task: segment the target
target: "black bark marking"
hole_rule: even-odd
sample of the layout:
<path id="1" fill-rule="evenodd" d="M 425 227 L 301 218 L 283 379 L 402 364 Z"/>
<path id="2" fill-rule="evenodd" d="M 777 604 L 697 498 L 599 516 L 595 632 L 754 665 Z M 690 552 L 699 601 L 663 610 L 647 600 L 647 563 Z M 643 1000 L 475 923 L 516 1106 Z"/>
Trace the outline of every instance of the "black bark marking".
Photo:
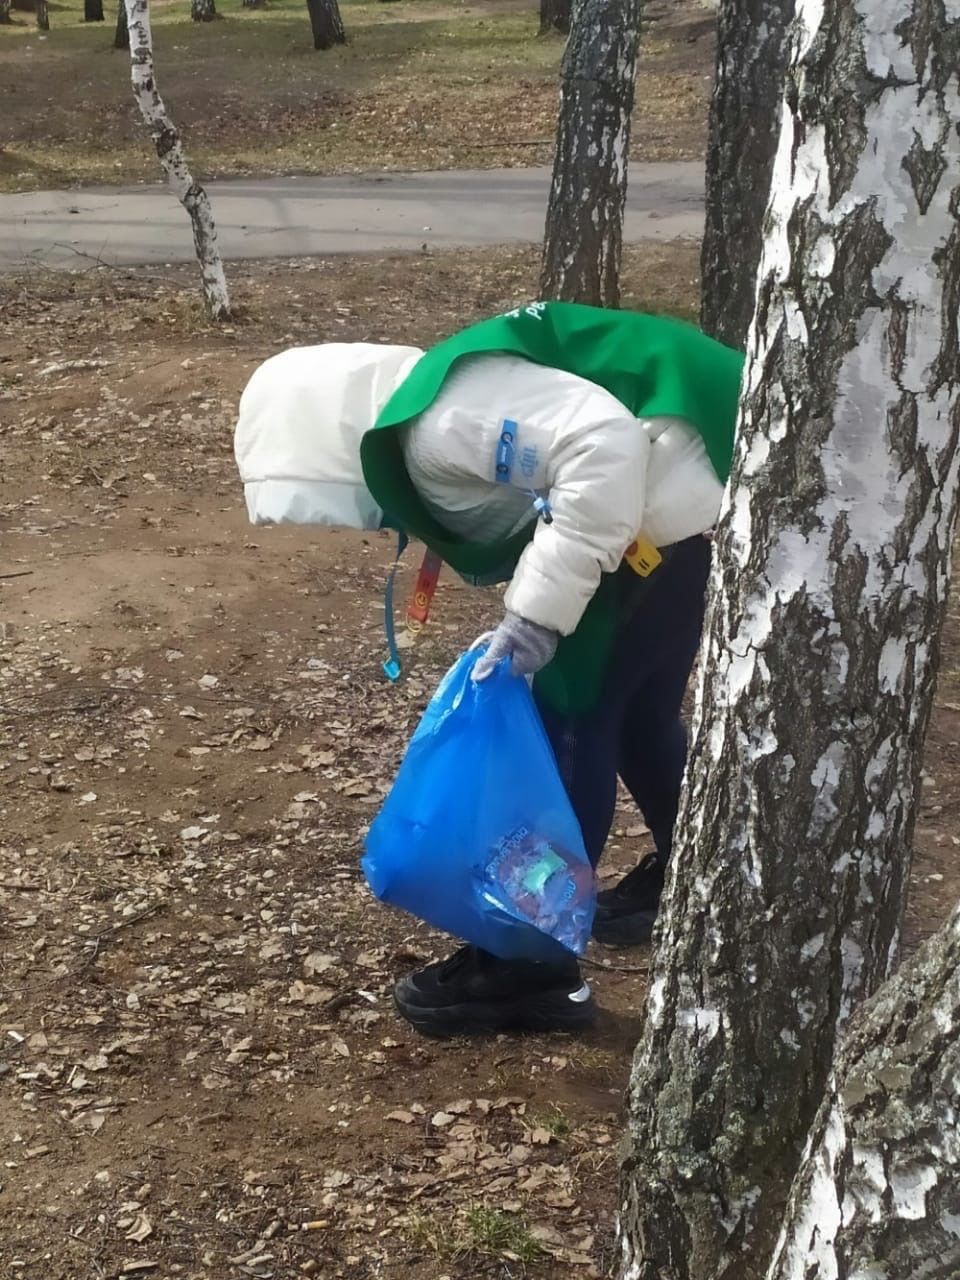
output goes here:
<path id="1" fill-rule="evenodd" d="M 932 148 L 925 148 L 918 133 L 914 143 L 902 162 L 903 167 L 910 177 L 913 190 L 920 212 L 926 213 L 938 189 L 941 180 L 947 169 L 947 161 L 943 152 L 943 142 Z"/>

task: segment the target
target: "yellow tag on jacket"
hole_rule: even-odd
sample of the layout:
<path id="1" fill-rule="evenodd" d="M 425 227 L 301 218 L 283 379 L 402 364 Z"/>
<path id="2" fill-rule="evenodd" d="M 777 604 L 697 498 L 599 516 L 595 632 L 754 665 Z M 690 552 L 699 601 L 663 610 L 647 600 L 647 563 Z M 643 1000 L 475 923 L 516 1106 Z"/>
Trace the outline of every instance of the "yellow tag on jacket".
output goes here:
<path id="1" fill-rule="evenodd" d="M 647 577 L 662 563 L 662 556 L 653 543 L 642 535 L 638 535 L 624 553 L 624 560 L 635 573 L 642 577 Z"/>

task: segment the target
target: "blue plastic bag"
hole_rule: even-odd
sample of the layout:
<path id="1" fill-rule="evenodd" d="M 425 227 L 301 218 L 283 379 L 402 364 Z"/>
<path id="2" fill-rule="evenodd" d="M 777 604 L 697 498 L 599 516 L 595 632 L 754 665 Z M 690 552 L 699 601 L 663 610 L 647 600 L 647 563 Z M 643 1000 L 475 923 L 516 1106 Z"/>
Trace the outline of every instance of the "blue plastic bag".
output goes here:
<path id="1" fill-rule="evenodd" d="M 556 959 L 564 949 L 581 954 L 589 939 L 595 905 L 595 882 L 578 823 L 560 778 L 554 757 L 526 681 L 512 676 L 505 661 L 481 684 L 469 678 L 481 651 L 469 651 L 445 675 L 412 738 L 393 787 L 367 837 L 362 867 L 376 897 L 503 958 Z"/>

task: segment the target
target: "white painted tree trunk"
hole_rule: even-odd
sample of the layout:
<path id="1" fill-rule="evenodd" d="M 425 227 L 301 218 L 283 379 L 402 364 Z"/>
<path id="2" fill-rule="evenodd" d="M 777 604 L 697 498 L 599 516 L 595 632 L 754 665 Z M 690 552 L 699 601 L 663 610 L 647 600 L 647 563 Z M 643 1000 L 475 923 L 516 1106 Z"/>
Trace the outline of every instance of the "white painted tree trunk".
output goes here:
<path id="1" fill-rule="evenodd" d="M 541 297 L 614 306 L 619 305 L 619 283 L 631 116 L 634 98 L 641 5 L 639 0 L 577 0 L 563 60 L 557 142 L 548 209 L 541 279 Z"/>
<path id="2" fill-rule="evenodd" d="M 783 1232 L 768 1280 L 825 1280 L 839 1276 L 875 1280 L 952 1280 L 960 1274 L 960 1131 L 956 1122 L 960 1083 L 960 912 L 957 908 L 949 921 L 856 1016 L 845 1039 L 827 1096 L 813 1128 L 804 1161 L 793 1188 Z"/>
<path id="3" fill-rule="evenodd" d="M 210 203 L 204 188 L 193 178 L 187 165 L 178 131 L 170 119 L 156 85 L 148 0 L 125 0 L 132 65 L 132 82 L 135 97 L 144 120 L 150 129 L 161 165 L 168 181 L 190 216 L 197 256 L 200 264 L 204 297 L 211 316 L 216 319 L 228 317 L 230 309 L 229 296 Z"/>
<path id="4" fill-rule="evenodd" d="M 763 237 L 763 217 L 769 194 L 778 136 L 789 23 L 793 14 L 794 0 L 723 0 L 719 7 L 716 68 L 711 104 L 705 190 L 706 214 L 701 253 L 701 328 L 719 340 L 742 351 L 753 316 L 756 284 Z"/>
<path id="5" fill-rule="evenodd" d="M 799 0 L 747 363 L 735 460 L 718 536 L 690 763 L 660 930 L 646 1026 L 634 1066 L 630 1095 L 630 1146 L 622 1175 L 623 1274 L 631 1280 L 750 1280 L 766 1271 L 807 1133 L 824 1095 L 838 1031 L 855 1006 L 887 977 L 895 960 L 911 848 L 922 748 L 932 698 L 957 512 L 960 409 L 960 8 L 933 0 Z"/>

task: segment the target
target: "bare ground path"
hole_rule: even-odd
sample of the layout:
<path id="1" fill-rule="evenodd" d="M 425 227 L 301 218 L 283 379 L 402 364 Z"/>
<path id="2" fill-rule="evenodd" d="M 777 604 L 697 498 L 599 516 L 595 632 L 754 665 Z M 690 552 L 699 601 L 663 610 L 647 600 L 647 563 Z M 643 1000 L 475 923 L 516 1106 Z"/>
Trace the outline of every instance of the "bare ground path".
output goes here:
<path id="1" fill-rule="evenodd" d="M 550 174 L 549 168 L 222 180 L 208 183 L 224 257 L 245 259 L 379 251 L 435 249 L 513 243 L 536 243 L 542 238 Z M 189 221 L 173 194 L 163 185 L 137 187 L 29 192 L 5 196 L 0 211 L 0 271 L 20 270 L 31 263 L 51 267 L 75 267 L 91 259 L 115 266 L 190 261 L 194 255 Z M 698 161 L 640 163 L 632 165 L 625 241 L 689 239 L 699 236 L 702 226 L 702 164 Z"/>

